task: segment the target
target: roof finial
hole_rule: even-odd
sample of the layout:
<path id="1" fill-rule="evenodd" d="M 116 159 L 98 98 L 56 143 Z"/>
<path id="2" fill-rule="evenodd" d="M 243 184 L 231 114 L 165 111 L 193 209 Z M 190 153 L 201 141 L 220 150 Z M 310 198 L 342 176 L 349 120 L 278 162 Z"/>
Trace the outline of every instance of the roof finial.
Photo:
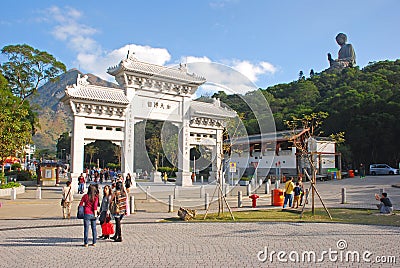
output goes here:
<path id="1" fill-rule="evenodd" d="M 181 63 L 180 62 L 179 67 L 178 69 L 183 72 L 186 72 L 187 74 L 187 64 L 183 64 Z"/>
<path id="2" fill-rule="evenodd" d="M 128 50 L 127 60 L 135 61 L 137 59 L 134 57 L 135 53 L 136 52 L 130 52 L 130 50 Z"/>

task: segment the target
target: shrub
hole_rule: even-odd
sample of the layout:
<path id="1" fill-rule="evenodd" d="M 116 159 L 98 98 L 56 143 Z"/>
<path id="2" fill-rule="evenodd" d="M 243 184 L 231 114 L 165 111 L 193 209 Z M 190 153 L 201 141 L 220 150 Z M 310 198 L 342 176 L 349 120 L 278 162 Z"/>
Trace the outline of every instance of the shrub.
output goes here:
<path id="1" fill-rule="evenodd" d="M 107 166 L 107 168 L 112 169 L 119 170 L 120 168 L 121 167 L 117 164 L 113 163 L 108 163 Z"/>
<path id="2" fill-rule="evenodd" d="M 5 189 L 9 188 L 20 187 L 21 185 L 20 183 L 16 182 L 8 182 L 10 183 L 0 185 L 0 189 Z"/>
<path id="3" fill-rule="evenodd" d="M 4 173 L 1 173 L 0 171 L 0 182 L 1 186 L 3 184 L 5 184 L 6 177 L 5 177 Z"/>
<path id="4" fill-rule="evenodd" d="M 11 165 L 11 170 L 16 170 L 21 169 L 21 164 L 19 163 L 15 163 Z"/>
<path id="5" fill-rule="evenodd" d="M 158 167 L 158 171 L 162 173 L 163 173 L 167 172 L 167 176 L 170 177 L 176 177 L 176 173 L 178 170 L 178 169 L 174 167 L 175 168 L 169 167 Z"/>
<path id="6" fill-rule="evenodd" d="M 33 179 L 32 176 L 32 174 L 28 171 L 23 170 L 21 171 L 13 171 L 15 170 L 8 172 L 7 171 L 5 175 L 13 179 L 15 178 L 19 181 L 28 181 Z"/>

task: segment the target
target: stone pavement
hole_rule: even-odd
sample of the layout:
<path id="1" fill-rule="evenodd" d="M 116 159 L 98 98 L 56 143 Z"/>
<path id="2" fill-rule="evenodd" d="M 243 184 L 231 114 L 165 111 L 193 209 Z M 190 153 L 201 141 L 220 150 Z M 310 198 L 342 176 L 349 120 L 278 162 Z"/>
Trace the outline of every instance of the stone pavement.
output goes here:
<path id="1" fill-rule="evenodd" d="M 399 263 L 400 251 L 398 244 L 400 236 L 399 227 L 354 225 L 327 223 L 188 223 L 183 222 L 165 223 L 157 222 L 161 219 L 177 215 L 166 212 L 168 205 L 152 200 L 145 200 L 144 193 L 135 193 L 137 213 L 123 219 L 123 242 L 99 241 L 96 247 L 83 248 L 83 228 L 81 220 L 74 219 L 66 220 L 60 219 L 61 211 L 59 204 L 61 189 L 56 187 L 43 188 L 42 200 L 34 199 L 35 189 L 27 186 L 27 192 L 13 201 L 8 198 L 0 198 L 2 205 L 0 209 L 0 267 L 96 267 L 104 265 L 118 265 L 122 267 L 150 267 L 161 266 L 184 267 L 274 267 L 278 266 L 323 267 L 395 267 L 399 264 L 370 263 L 365 261 L 379 259 L 393 262 L 392 255 Z M 399 183 L 400 176 L 388 176 L 386 177 L 368 177 L 364 180 L 351 179 L 318 183 L 318 190 L 330 206 L 340 206 L 340 190 L 344 185 L 348 190 L 348 204 L 361 207 L 375 204 L 371 195 L 384 187 L 396 205 L 400 202 L 400 189 L 389 187 L 395 182 Z M 280 262 L 276 253 L 272 253 L 273 263 L 268 258 L 264 261 L 266 250 L 269 258 L 272 251 L 285 251 L 280 259 L 286 259 L 288 263 Z M 357 251 L 360 255 L 360 262 L 346 261 L 345 255 Z M 312 252 L 316 254 L 316 261 L 301 260 L 303 254 L 306 258 Z M 270 208 L 269 197 L 265 196 L 260 208 Z M 235 195 L 229 199 L 233 207 L 236 199 Z M 250 209 L 250 200 L 246 200 L 245 209 Z M 299 262 L 294 264 L 295 255 L 299 253 Z M 338 260 L 334 261 L 329 260 L 329 248 L 332 260 L 338 255 Z M 362 254 L 367 254 L 366 260 L 362 260 Z M 75 202 L 73 214 L 77 212 Z M 347 247 L 342 246 L 347 243 Z"/>
<path id="2" fill-rule="evenodd" d="M 69 220 L 69 225 L 65 226 L 55 219 L 24 221 L 6 221 L 8 227 L 2 226 L 0 232 L 1 267 L 97 267 L 105 265 L 113 267 L 258 267 L 294 266 L 307 267 L 390 267 L 391 264 L 373 264 L 366 261 L 375 261 L 377 257 L 385 257 L 386 262 L 393 257 L 390 262 L 399 261 L 400 251 L 398 244 L 400 233 L 399 229 L 391 227 L 354 225 L 323 223 L 319 224 L 301 223 L 146 223 L 124 222 L 122 227 L 124 240 L 121 244 L 108 241 L 98 241 L 96 247 L 82 248 L 82 223 L 78 220 Z M 352 259 L 346 260 L 347 251 L 359 253 L 359 261 Z M 272 263 L 269 258 L 272 252 L 284 251 L 288 254 L 279 257 L 289 263 L 280 262 L 276 252 L 272 256 Z M 316 260 L 307 258 L 311 251 L 315 253 Z M 295 263 L 296 254 L 291 251 L 299 253 L 299 261 Z M 330 257 L 323 251 L 333 253 Z M 362 258 L 366 251 L 372 252 L 366 255 Z M 265 252 L 268 257 L 265 261 Z"/>

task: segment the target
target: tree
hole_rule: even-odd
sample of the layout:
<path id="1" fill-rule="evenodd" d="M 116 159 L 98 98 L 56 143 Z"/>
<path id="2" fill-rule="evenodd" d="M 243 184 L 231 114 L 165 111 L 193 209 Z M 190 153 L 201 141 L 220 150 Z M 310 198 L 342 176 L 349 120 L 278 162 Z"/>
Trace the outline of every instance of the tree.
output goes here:
<path id="1" fill-rule="evenodd" d="M 88 154 L 90 159 L 89 162 L 89 166 L 91 166 L 93 158 L 93 157 L 97 152 L 98 154 L 99 149 L 96 147 L 92 145 L 87 145 L 85 149 L 86 153 Z"/>
<path id="2" fill-rule="evenodd" d="M 99 159 L 99 163 L 100 167 L 104 167 L 111 163 L 117 165 L 115 166 L 120 166 L 121 158 L 121 151 L 120 146 L 114 144 L 110 141 L 104 140 L 96 140 L 96 141 L 89 144 L 85 146 L 85 155 L 89 155 L 89 160 L 85 160 L 88 162 L 90 159 L 90 154 L 92 155 L 91 160 L 89 164 L 91 165 L 91 162 L 95 159 Z M 62 134 L 65 135 L 69 133 L 67 133 Z M 70 144 L 69 147 L 70 149 Z"/>
<path id="3" fill-rule="evenodd" d="M 26 103 L 21 105 L 21 100 L 13 95 L 7 85 L 7 82 L 4 77 L 0 74 L 0 126 L 0 163 L 3 164 L 4 159 L 10 156 L 15 156 L 19 153 L 22 153 L 25 145 L 31 143 L 32 133 L 32 125 L 28 117 L 30 112 L 29 104 Z M 2 170 L 4 173 L 4 164 Z"/>
<path id="4" fill-rule="evenodd" d="M 36 158 L 41 160 L 42 161 L 47 159 L 51 160 L 55 159 L 55 152 L 47 148 L 43 149 L 37 149 L 35 153 L 35 156 Z"/>
<path id="5" fill-rule="evenodd" d="M 71 138 L 69 134 L 69 132 L 65 132 L 61 134 L 57 141 L 56 147 L 57 149 L 57 155 L 60 155 L 62 159 L 63 150 L 64 151 L 65 149 L 65 157 L 67 154 L 71 154 Z"/>
<path id="6" fill-rule="evenodd" d="M 304 80 L 305 79 L 304 72 L 301 70 L 300 69 L 299 76 L 298 80 Z"/>
<path id="7" fill-rule="evenodd" d="M 55 81 L 58 75 L 66 71 L 66 68 L 64 64 L 58 61 L 50 54 L 44 51 L 41 51 L 26 44 L 21 45 L 9 45 L 4 47 L 1 51 L 9 60 L 1 65 L 1 69 L 5 78 L 8 80 L 12 93 L 23 101 L 36 92 L 39 86 L 48 81 Z"/>
<path id="8" fill-rule="evenodd" d="M 40 85 L 49 80 L 53 81 L 62 72 L 66 70 L 65 65 L 57 60 L 47 52 L 41 51 L 24 44 L 25 45 L 11 45 L 3 47 L 1 51 L 9 60 L 1 64 L 0 67 L 1 74 L 0 81 L 1 106 L 0 119 L 0 132 L 1 138 L 0 143 L 0 161 L 9 156 L 15 156 L 18 152 L 22 152 L 25 145 L 32 142 L 32 137 L 38 124 L 37 116 L 30 105 L 26 98 L 35 93 Z"/>
<path id="9" fill-rule="evenodd" d="M 156 166 L 156 160 L 158 164 L 158 158 L 160 153 L 162 153 L 162 146 L 160 138 L 154 135 L 155 136 L 153 136 L 145 141 L 147 149 L 150 159 L 153 159 L 154 161 L 154 166 Z"/>
<path id="10" fill-rule="evenodd" d="M 118 159 L 118 166 L 121 166 L 121 151 L 122 151 L 120 146 L 114 146 L 113 149 L 114 156 Z"/>
<path id="11" fill-rule="evenodd" d="M 315 142 L 315 137 L 321 133 L 321 127 L 323 120 L 327 118 L 328 114 L 325 112 L 320 112 L 316 113 L 312 113 L 308 115 L 304 115 L 300 118 L 293 117 L 293 119 L 285 122 L 288 127 L 293 133 L 293 143 L 297 150 L 301 158 L 305 159 L 310 166 L 312 174 L 310 178 L 312 194 L 312 213 L 314 216 L 315 210 L 315 194 L 316 192 L 327 213 L 332 220 L 332 218 L 329 212 L 325 206 L 316 188 L 317 161 L 316 156 L 316 152 L 312 145 L 313 142 Z M 304 129 L 304 135 L 300 136 L 296 136 L 296 132 L 299 128 Z M 343 138 L 343 134 L 338 135 Z M 304 210 L 305 203 L 302 209 Z"/>
<path id="12" fill-rule="evenodd" d="M 173 134 L 173 135 L 163 141 L 163 148 L 165 155 L 170 163 L 174 166 L 177 166 L 178 162 L 178 134 Z"/>

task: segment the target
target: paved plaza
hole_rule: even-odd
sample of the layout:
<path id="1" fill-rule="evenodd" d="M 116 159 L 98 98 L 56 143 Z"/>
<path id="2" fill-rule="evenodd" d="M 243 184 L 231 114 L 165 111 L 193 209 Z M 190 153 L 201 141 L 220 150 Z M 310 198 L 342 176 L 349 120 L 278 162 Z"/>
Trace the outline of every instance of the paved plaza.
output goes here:
<path id="1" fill-rule="evenodd" d="M 28 187 L 26 193 L 19 195 L 17 200 L 12 200 L 8 197 L 0 198 L 0 249 L 2 260 L 0 267 L 97 267 L 101 265 L 117 265 L 121 267 L 154 267 L 158 266 L 185 267 L 274 267 L 278 266 L 297 267 L 395 267 L 399 264 L 390 264 L 374 263 L 375 261 L 400 262 L 400 248 L 398 244 L 400 237 L 400 229 L 396 227 L 340 224 L 334 223 L 188 223 L 183 222 L 165 223 L 159 221 L 164 218 L 173 217 L 176 213 L 167 213 L 168 205 L 152 200 L 145 200 L 145 193 L 135 193 L 137 212 L 123 220 L 123 242 L 99 241 L 95 247 L 83 248 L 83 228 L 82 221 L 77 219 L 64 220 L 60 218 L 61 212 L 59 202 L 61 190 L 56 187 L 43 188 L 41 200 L 34 198 L 35 189 Z M 388 192 L 396 208 L 400 201 L 400 189 L 390 186 L 400 182 L 400 176 L 388 176 L 386 177 L 368 177 L 362 181 L 358 178 L 318 183 L 318 188 L 330 207 L 336 206 L 340 207 L 340 190 L 344 185 L 348 191 L 348 206 L 361 207 L 374 206 L 373 194 L 383 187 Z M 271 209 L 268 196 L 264 196 L 260 209 Z M 236 198 L 234 192 L 232 197 L 227 196 L 234 210 L 239 210 L 234 206 Z M 244 210 L 250 210 L 250 201 L 246 200 Z M 389 216 L 371 215 L 374 217 L 391 217 Z"/>

